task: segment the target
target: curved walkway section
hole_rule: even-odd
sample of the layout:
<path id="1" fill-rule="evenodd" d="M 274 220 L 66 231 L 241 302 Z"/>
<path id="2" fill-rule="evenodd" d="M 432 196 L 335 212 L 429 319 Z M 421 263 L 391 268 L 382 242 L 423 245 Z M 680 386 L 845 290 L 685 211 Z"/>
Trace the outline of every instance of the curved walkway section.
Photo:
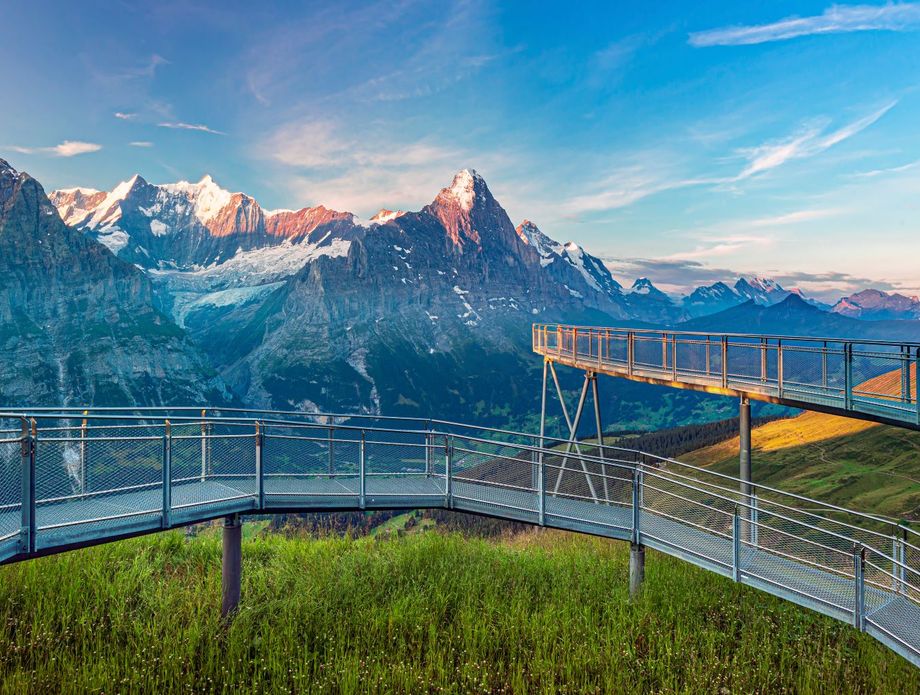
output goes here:
<path id="1" fill-rule="evenodd" d="M 235 514 L 441 507 L 619 539 L 650 547 L 841 620 L 867 632 L 915 664 L 920 666 L 920 537 L 912 528 L 755 484 L 750 495 L 739 493 L 740 480 L 641 452 L 580 442 L 570 451 L 560 442 L 529 435 L 445 422 L 347 416 L 305 416 L 292 412 L 151 410 L 84 415 L 73 412 L 0 415 L 6 425 L 0 436 L 0 560 L 7 562 Z"/>
<path id="2" fill-rule="evenodd" d="M 878 341 L 855 341 L 832 338 L 704 333 L 535 324 L 533 328 L 533 351 L 552 360 L 584 370 L 639 381 L 727 395 L 741 396 L 911 428 L 920 430 L 920 385 L 917 367 L 920 356 L 919 344 Z"/>

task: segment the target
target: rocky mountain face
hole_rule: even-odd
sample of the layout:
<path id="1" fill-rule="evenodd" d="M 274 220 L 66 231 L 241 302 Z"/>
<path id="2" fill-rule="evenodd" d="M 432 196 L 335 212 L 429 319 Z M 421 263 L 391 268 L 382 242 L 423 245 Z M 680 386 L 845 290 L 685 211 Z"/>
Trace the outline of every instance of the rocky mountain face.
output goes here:
<path id="1" fill-rule="evenodd" d="M 517 231 L 480 176 L 464 170 L 421 211 L 376 216 L 387 221 L 341 228 L 320 226 L 307 241 L 242 254 L 212 268 L 190 272 L 160 271 L 155 274 L 174 294 L 183 282 L 207 291 L 180 317 L 202 344 L 214 346 L 212 353 L 230 384 L 248 402 L 267 406 L 345 411 L 360 407 L 369 412 L 401 412 L 419 415 L 440 412 L 469 415 L 469 404 L 479 403 L 479 408 L 519 389 L 522 374 L 532 373 L 535 363 L 529 351 L 531 322 L 571 319 L 608 322 L 626 315 L 618 292 L 605 292 L 590 272 L 607 272 L 605 287 L 616 285 L 600 261 L 576 262 L 584 257 L 552 241 L 553 253 L 545 255 Z M 288 276 L 232 272 L 241 262 L 281 249 L 286 257 L 301 254 L 300 267 Z M 277 263 L 267 266 L 277 273 Z"/>
<path id="2" fill-rule="evenodd" d="M 107 193 L 75 188 L 51 196 L 68 223 L 90 240 L 98 241 L 122 259 L 140 267 L 153 286 L 157 301 L 204 352 L 234 392 L 250 405 L 337 411 L 395 412 L 506 421 L 511 401 L 524 413 L 536 406 L 539 363 L 530 352 L 531 324 L 536 321 L 590 323 L 677 318 L 680 310 L 656 291 L 625 292 L 604 264 L 575 243 L 559 244 L 526 220 L 516 227 L 476 171 L 462 169 L 429 205 L 416 212 L 382 210 L 366 223 L 349 213 L 316 207 L 293 211 L 265 211 L 246 194 L 223 191 L 207 176 L 198 183 L 152 185 L 137 175 Z"/>
<path id="3" fill-rule="evenodd" d="M 0 160 L 0 360 L 6 367 L 0 371 L 0 391 L 4 405 L 119 404 L 190 403 L 211 399 L 222 404 L 232 398 L 218 375 L 180 328 L 156 306 L 153 287 L 146 275 L 113 255 L 108 249 L 65 224 L 37 181 Z M 91 205 L 97 194 L 74 192 L 68 204 L 73 208 Z"/>
<path id="4" fill-rule="evenodd" d="M 906 296 L 896 293 L 889 293 L 874 289 L 867 289 L 842 298 L 830 309 L 834 313 L 854 318 L 869 320 L 885 320 L 916 319 L 920 318 L 920 298 Z"/>

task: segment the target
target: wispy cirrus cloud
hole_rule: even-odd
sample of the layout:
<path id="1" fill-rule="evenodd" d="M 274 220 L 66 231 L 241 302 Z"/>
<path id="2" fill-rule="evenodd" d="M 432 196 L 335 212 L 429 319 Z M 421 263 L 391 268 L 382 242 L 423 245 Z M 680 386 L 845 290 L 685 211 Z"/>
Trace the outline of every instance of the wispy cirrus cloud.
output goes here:
<path id="1" fill-rule="evenodd" d="M 149 141 L 132 141 L 128 144 L 133 147 L 145 148 L 149 148 L 153 147 L 153 143 Z"/>
<path id="2" fill-rule="evenodd" d="M 102 145 L 90 142 L 66 140 L 57 145 L 46 147 L 34 147 L 12 146 L 9 149 L 22 154 L 45 154 L 50 156 L 67 158 L 83 154 L 93 153 L 102 149 Z"/>
<path id="3" fill-rule="evenodd" d="M 760 174 L 780 166 L 791 160 L 814 156 L 854 136 L 880 119 L 897 104 L 896 100 L 867 115 L 832 131 L 827 130 L 829 124 L 826 120 L 814 122 L 806 125 L 796 134 L 786 139 L 765 143 L 759 146 L 740 150 L 740 154 L 749 160 L 748 164 L 732 181 L 739 181 Z"/>
<path id="4" fill-rule="evenodd" d="M 456 146 L 444 146 L 429 138 L 412 141 L 400 141 L 387 133 L 365 132 L 359 137 L 347 135 L 333 121 L 294 121 L 281 126 L 258 145 L 255 152 L 257 156 L 274 162 L 284 168 L 283 183 L 300 201 L 309 201 L 360 213 L 372 213 L 382 207 L 406 206 L 418 207 L 430 201 L 439 187 L 448 183 L 452 174 L 468 163 L 485 164 L 485 157 L 474 158 Z"/>
<path id="5" fill-rule="evenodd" d="M 647 153 L 639 157 L 640 161 L 617 169 L 609 173 L 598 181 L 588 185 L 586 193 L 574 196 L 563 203 L 563 209 L 573 215 L 592 212 L 617 209 L 629 206 L 645 198 L 665 191 L 694 186 L 718 183 L 723 179 L 700 177 L 686 177 L 674 172 L 675 165 L 670 163 L 668 155 L 660 153 Z"/>
<path id="6" fill-rule="evenodd" d="M 115 111 L 113 115 L 116 119 L 123 120 L 133 120 L 137 118 L 137 113 Z"/>
<path id="7" fill-rule="evenodd" d="M 691 33 L 688 40 L 691 46 L 699 47 L 752 45 L 812 35 L 866 31 L 914 31 L 920 29 L 920 3 L 896 3 L 879 6 L 863 5 L 833 5 L 819 15 L 804 17 L 790 17 L 768 24 L 728 27 Z"/>
<path id="8" fill-rule="evenodd" d="M 226 133 L 212 128 L 204 124 L 195 124 L 183 122 L 162 122 L 157 124 L 161 128 L 185 130 L 201 132 L 217 135 L 226 135 Z"/>
<path id="9" fill-rule="evenodd" d="M 916 160 L 902 165 L 892 167 L 876 169 L 852 174 L 852 178 L 875 178 L 881 176 L 900 173 L 913 170 L 920 167 L 920 160 Z"/>

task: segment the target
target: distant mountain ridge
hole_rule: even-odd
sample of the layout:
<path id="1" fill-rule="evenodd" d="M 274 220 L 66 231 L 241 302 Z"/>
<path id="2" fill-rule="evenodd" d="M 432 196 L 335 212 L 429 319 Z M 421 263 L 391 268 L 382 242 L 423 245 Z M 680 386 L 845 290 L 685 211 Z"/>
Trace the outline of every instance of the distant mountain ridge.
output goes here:
<path id="1" fill-rule="evenodd" d="M 265 210 L 249 195 L 224 190 L 208 175 L 196 183 L 150 184 L 137 174 L 108 192 L 76 187 L 52 192 L 50 196 L 65 222 L 103 243 L 120 257 L 147 269 L 190 272 L 226 266 L 248 269 L 249 275 L 278 280 L 321 255 L 343 253 L 347 245 L 370 229 L 399 220 L 409 212 L 384 208 L 366 222 L 351 213 L 332 210 L 321 205 L 293 210 Z M 491 236 L 504 236 L 504 244 L 512 244 L 511 232 L 539 255 L 541 266 L 558 277 L 573 295 L 593 304 L 595 294 L 602 296 L 603 310 L 621 320 L 669 323 L 717 313 L 749 301 L 768 307 L 795 293 L 816 307 L 856 318 L 875 320 L 920 318 L 920 300 L 870 289 L 841 299 L 833 308 L 804 295 L 799 289 L 787 290 L 773 279 L 756 276 L 737 277 L 731 285 L 723 281 L 697 288 L 679 299 L 661 292 L 648 277 L 639 279 L 626 291 L 602 261 L 574 242 L 558 243 L 525 218 L 518 226 L 505 228 L 499 221 L 505 213 L 498 203 L 480 219 L 469 218 L 475 200 L 488 190 L 483 178 L 473 170 L 462 170 L 424 211 L 438 220 L 455 246 L 477 248 L 492 241 L 481 236 L 481 230 L 489 228 Z M 565 282 L 563 266 L 576 270 L 584 281 Z M 217 286 L 214 278 L 230 276 L 228 272 L 211 272 L 210 285 Z M 219 289 L 239 288 L 237 281 Z M 228 302 L 230 294 L 217 299 Z"/>

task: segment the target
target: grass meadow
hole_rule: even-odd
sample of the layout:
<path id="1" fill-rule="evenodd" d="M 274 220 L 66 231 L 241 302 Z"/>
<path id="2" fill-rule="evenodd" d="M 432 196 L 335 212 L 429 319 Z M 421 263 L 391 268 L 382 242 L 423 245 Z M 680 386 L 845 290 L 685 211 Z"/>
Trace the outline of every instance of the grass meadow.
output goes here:
<path id="1" fill-rule="evenodd" d="M 5 693 L 83 692 L 538 693 L 720 693 L 790 692 L 920 693 L 920 671 L 867 636 L 844 625 L 671 558 L 649 551 L 646 583 L 640 599 L 630 602 L 627 592 L 627 544 L 549 531 L 532 531 L 491 541 L 435 531 L 397 536 L 310 540 L 261 533 L 244 539 L 243 603 L 231 622 L 220 621 L 220 536 L 214 528 L 193 538 L 175 532 L 116 543 L 0 568 L 0 690 Z"/>

